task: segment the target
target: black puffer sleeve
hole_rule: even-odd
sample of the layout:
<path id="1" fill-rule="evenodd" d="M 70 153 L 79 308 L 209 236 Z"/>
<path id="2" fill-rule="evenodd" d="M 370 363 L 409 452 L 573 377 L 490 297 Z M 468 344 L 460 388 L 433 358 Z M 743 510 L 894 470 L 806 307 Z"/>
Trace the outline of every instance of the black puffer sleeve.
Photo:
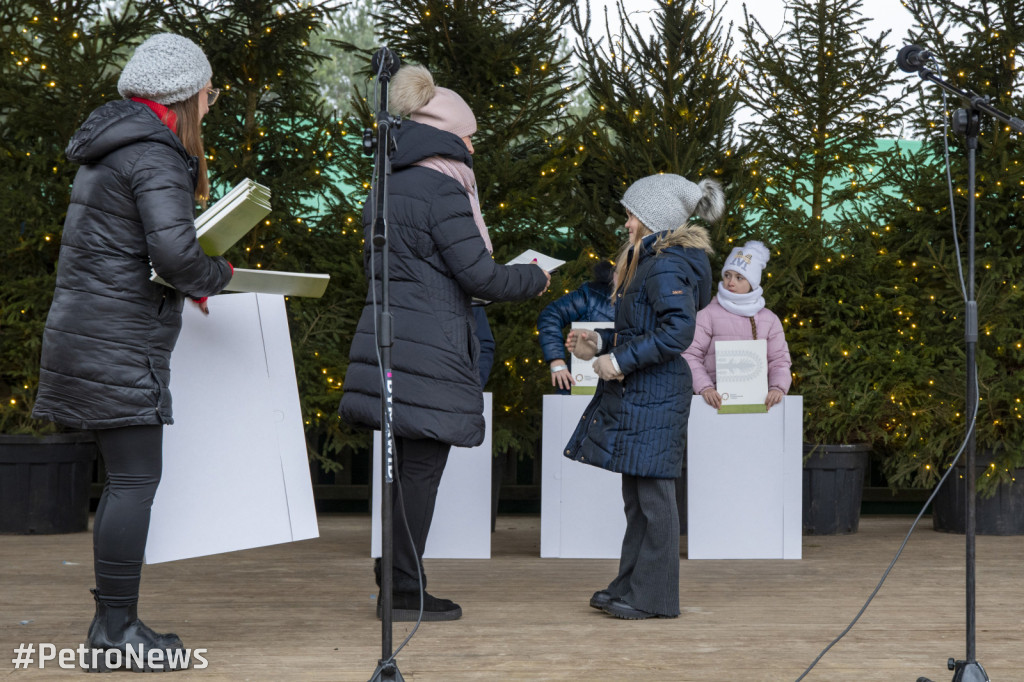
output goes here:
<path id="1" fill-rule="evenodd" d="M 464 191 L 456 183 L 451 182 L 440 185 L 442 193 L 432 202 L 430 234 L 441 257 L 461 288 L 472 296 L 491 301 L 510 301 L 527 299 L 544 291 L 547 280 L 542 269 L 535 264 L 505 265 L 496 263 L 488 252 L 473 217 L 469 200 Z"/>
<path id="2" fill-rule="evenodd" d="M 132 171 L 131 186 L 147 243 L 151 263 L 156 273 L 175 288 L 190 296 L 201 297 L 215 294 L 223 290 L 231 275 L 230 267 L 224 258 L 207 256 L 202 250 L 196 237 L 193 190 L 189 185 L 191 176 L 181 156 L 172 149 L 161 145 L 154 145 L 137 162 Z M 181 167 L 184 172 L 168 172 L 169 167 Z"/>

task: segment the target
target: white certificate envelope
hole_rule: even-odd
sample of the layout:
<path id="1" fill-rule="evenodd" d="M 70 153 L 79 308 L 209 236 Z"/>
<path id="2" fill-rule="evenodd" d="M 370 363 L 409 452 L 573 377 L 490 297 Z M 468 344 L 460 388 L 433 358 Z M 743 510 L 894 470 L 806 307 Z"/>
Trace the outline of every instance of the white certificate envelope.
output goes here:
<path id="1" fill-rule="evenodd" d="M 566 262 L 530 249 L 528 249 L 508 262 L 507 265 L 522 264 L 529 264 L 534 262 L 543 269 L 549 272 L 551 272 Z"/>
<path id="2" fill-rule="evenodd" d="M 239 183 L 227 194 L 201 214 L 196 220 L 197 235 L 200 245 L 208 255 L 222 255 L 266 216 L 271 211 L 270 198 L 270 190 L 266 187 L 247 179 Z"/>
<path id="3" fill-rule="evenodd" d="M 719 413 L 746 413 L 767 411 L 764 403 L 768 393 L 767 372 L 767 353 L 766 340 L 753 340 L 715 341 L 717 391 L 722 395 L 722 404 Z"/>
<path id="4" fill-rule="evenodd" d="M 596 357 L 589 360 L 582 360 L 572 355 L 570 365 L 570 370 L 576 383 L 571 390 L 571 394 L 595 394 L 598 379 L 593 367 Z M 582 329 L 593 330 L 601 328 L 613 328 L 613 322 L 605 321 L 601 322 L 573 322 L 570 329 Z"/>

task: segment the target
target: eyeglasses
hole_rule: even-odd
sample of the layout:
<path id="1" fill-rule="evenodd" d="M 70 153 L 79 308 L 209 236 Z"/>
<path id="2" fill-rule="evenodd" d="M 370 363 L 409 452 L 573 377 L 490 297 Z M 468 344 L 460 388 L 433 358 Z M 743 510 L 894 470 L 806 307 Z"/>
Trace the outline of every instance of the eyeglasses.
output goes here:
<path id="1" fill-rule="evenodd" d="M 217 100 L 221 91 L 221 88 L 211 88 L 206 91 L 207 94 L 208 106 L 213 106 Z"/>

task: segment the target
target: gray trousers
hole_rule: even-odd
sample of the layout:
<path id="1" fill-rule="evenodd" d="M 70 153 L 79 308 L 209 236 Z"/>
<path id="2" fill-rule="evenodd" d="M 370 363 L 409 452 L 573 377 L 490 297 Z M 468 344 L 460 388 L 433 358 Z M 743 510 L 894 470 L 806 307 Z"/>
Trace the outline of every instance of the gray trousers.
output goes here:
<path id="1" fill-rule="evenodd" d="M 674 480 L 631 476 L 623 474 L 622 479 L 622 493 L 627 524 L 622 546 L 618 575 L 606 589 L 613 597 L 624 601 L 632 607 L 651 613 L 668 616 L 679 616 L 679 525 Z"/>

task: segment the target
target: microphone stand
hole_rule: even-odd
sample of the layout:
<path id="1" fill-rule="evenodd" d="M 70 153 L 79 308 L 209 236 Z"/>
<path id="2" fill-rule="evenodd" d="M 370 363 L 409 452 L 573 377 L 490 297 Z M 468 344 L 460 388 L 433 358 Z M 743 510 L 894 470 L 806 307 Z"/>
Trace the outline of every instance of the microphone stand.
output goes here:
<path id="1" fill-rule="evenodd" d="M 980 113 L 987 114 L 1005 123 L 1018 132 L 1024 132 L 1024 120 L 1003 113 L 989 104 L 989 98 L 959 89 L 940 78 L 928 68 L 920 68 L 920 78 L 930 81 L 967 102 L 968 108 L 955 110 L 951 124 L 956 134 L 965 136 L 968 166 L 968 290 L 965 319 L 965 343 L 967 376 L 966 399 L 971 428 L 968 434 L 965 485 L 966 502 L 965 519 L 966 554 L 966 655 L 964 660 L 947 659 L 948 670 L 954 671 L 953 682 L 990 682 L 990 678 L 976 658 L 975 546 L 976 534 L 976 433 L 973 425 L 977 410 L 977 371 L 975 358 L 978 335 L 977 303 L 975 299 L 975 215 L 976 153 L 980 128 Z M 917 682 L 932 682 L 927 678 L 919 677 Z"/>
<path id="2" fill-rule="evenodd" d="M 380 603 L 382 627 L 382 655 L 369 682 L 404 682 L 393 655 L 392 647 L 393 556 L 394 439 L 392 431 L 393 393 L 391 366 L 391 350 L 393 343 L 393 322 L 389 299 L 389 269 L 387 184 L 391 171 L 390 157 L 395 145 L 391 130 L 400 126 L 400 121 L 388 113 L 388 88 L 391 77 L 398 68 L 400 59 L 386 47 L 382 47 L 374 55 L 370 66 L 376 74 L 379 96 L 375 138 L 372 129 L 365 129 L 363 137 L 364 153 L 375 154 L 374 182 L 371 192 L 373 211 L 373 227 L 372 246 L 381 250 L 381 304 L 376 324 L 378 347 L 382 371 L 381 402 L 381 462 L 382 466 L 381 523 L 382 540 L 381 555 Z"/>

